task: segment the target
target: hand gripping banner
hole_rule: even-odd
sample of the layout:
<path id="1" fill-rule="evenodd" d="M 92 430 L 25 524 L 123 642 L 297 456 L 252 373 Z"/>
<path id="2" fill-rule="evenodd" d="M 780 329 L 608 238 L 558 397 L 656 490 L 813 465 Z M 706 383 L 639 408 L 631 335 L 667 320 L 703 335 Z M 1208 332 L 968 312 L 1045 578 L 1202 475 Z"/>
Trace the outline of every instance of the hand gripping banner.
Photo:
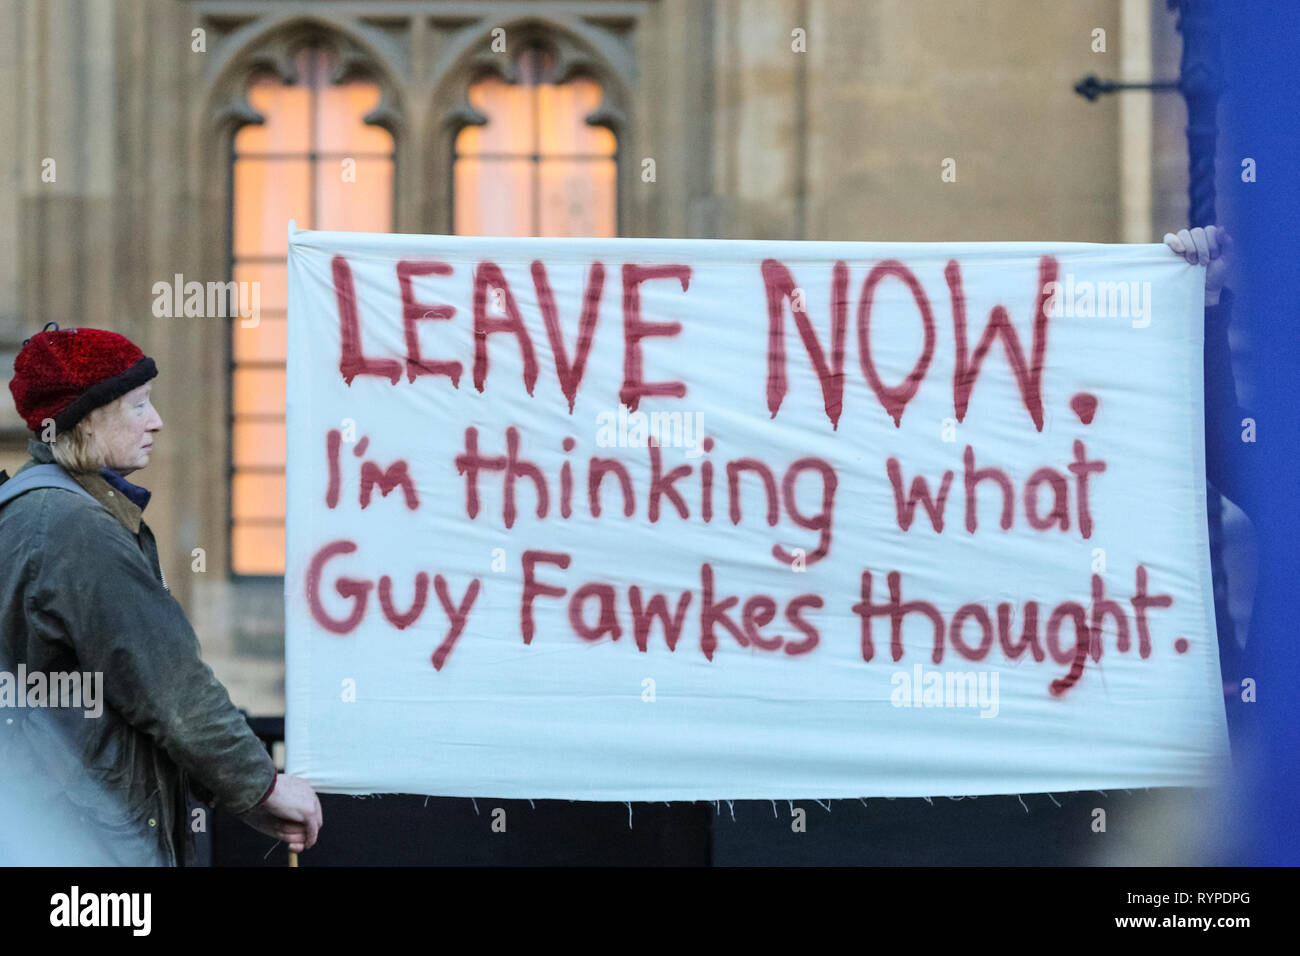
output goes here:
<path id="1" fill-rule="evenodd" d="M 1207 542 L 1203 423 L 1203 271 L 1160 246 L 1069 243 L 886 243 L 494 238 L 291 231 L 289 253 L 286 627 L 288 767 L 325 791 L 608 800 L 658 800 L 963 795 L 1209 784 L 1228 759 Z"/>

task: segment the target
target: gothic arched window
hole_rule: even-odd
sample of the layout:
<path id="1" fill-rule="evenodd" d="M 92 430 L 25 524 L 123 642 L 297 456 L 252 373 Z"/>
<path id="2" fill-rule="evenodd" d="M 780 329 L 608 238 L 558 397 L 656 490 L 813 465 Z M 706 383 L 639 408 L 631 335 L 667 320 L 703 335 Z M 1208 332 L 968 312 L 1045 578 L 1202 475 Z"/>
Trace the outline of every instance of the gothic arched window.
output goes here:
<path id="1" fill-rule="evenodd" d="M 485 121 L 464 127 L 456 137 L 453 164 L 454 232 L 462 235 L 614 237 L 617 233 L 617 142 L 612 130 L 587 122 L 602 104 L 602 88 L 595 80 L 581 76 L 558 81 L 555 57 L 543 46 L 533 45 L 524 48 L 514 63 L 515 83 L 490 75 L 473 82 L 467 93 L 471 107 Z"/>
<path id="2" fill-rule="evenodd" d="M 381 87 L 367 79 L 338 80 L 335 54 L 322 46 L 304 46 L 294 54 L 292 75 L 260 74 L 247 86 L 247 102 L 264 121 L 243 126 L 234 134 L 231 163 L 231 277 L 237 282 L 256 282 L 259 290 L 260 321 L 234 320 L 231 341 L 231 462 L 230 541 L 231 571 L 237 575 L 283 575 L 285 560 L 285 485 L 286 279 L 287 221 L 295 219 L 299 228 L 383 232 L 392 230 L 394 202 L 394 141 L 391 133 L 364 120 L 381 103 Z"/>

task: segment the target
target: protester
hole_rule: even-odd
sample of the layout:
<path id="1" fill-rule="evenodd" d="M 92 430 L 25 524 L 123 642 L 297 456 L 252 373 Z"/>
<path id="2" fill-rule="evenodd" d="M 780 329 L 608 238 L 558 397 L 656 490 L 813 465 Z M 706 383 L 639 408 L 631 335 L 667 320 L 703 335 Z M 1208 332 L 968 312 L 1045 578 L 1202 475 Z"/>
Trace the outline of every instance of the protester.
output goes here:
<path id="1" fill-rule="evenodd" d="M 50 815 L 86 830 L 72 845 L 101 846 L 108 862 L 126 865 L 185 865 L 193 862 L 194 844 L 187 790 L 300 852 L 314 845 L 322 821 L 319 800 L 306 780 L 276 772 L 274 762 L 201 656 L 198 639 L 163 578 L 154 536 L 141 516 L 152 494 L 124 477 L 147 466 L 162 422 L 150 399 L 156 364 L 124 336 L 100 329 L 61 329 L 51 322 L 18 353 L 10 387 L 18 412 L 35 436 L 28 445 L 32 459 L 11 478 L 0 473 L 0 667 L 9 668 L 9 688 L 27 696 L 0 709 L 0 765 L 11 783 L 25 781 L 24 806 L 48 806 Z M 74 683 L 83 691 L 79 707 L 52 698 L 52 690 Z M 47 863 L 92 862 L 72 859 L 52 848 Z M 91 708 L 85 698 L 101 681 L 103 700 Z M 27 676 L 21 688 L 12 678 L 19 670 Z"/>
<path id="2" fill-rule="evenodd" d="M 1234 293 L 1225 287 L 1232 239 L 1221 227 L 1209 226 L 1165 234 L 1163 241 L 1189 263 L 1206 265 L 1205 302 L 1204 363 L 1206 471 L 1211 484 L 1251 518 L 1257 518 L 1263 491 L 1259 474 L 1244 457 L 1247 443 L 1242 440 L 1254 418 L 1239 405 L 1232 369 L 1231 352 L 1228 335 Z M 1219 645 L 1221 670 L 1230 729 L 1235 743 L 1239 738 L 1241 709 L 1241 679 L 1244 673 L 1242 654 L 1235 641 L 1222 640 Z"/>

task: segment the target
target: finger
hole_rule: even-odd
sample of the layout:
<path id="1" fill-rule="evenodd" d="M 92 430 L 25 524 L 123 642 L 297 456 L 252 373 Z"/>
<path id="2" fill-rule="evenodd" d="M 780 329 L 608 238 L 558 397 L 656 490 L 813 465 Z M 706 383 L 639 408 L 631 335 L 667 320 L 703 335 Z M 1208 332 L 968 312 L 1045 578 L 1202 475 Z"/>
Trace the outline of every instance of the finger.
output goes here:
<path id="1" fill-rule="evenodd" d="M 293 838 L 307 849 L 314 845 L 317 839 L 316 828 L 304 826 Z"/>
<path id="2" fill-rule="evenodd" d="M 306 841 L 308 846 L 313 845 L 316 841 L 319 828 L 318 822 L 314 818 L 309 820 L 306 829 Z"/>
<path id="3" fill-rule="evenodd" d="M 306 810 L 304 814 L 304 823 L 313 826 L 318 830 L 323 824 L 323 815 L 319 800 L 314 791 L 311 791 L 311 805 Z"/>
<path id="4" fill-rule="evenodd" d="M 276 817 L 280 822 L 297 825 L 305 825 L 312 812 L 312 807 L 299 804 L 277 808 Z"/>
<path id="5" fill-rule="evenodd" d="M 1212 225 L 1205 228 L 1205 233 L 1210 256 L 1211 259 L 1218 258 L 1222 253 L 1218 237 L 1220 230 L 1216 227 Z"/>
<path id="6" fill-rule="evenodd" d="M 1190 233 L 1187 229 L 1179 230 L 1178 237 L 1184 247 L 1183 251 L 1184 257 L 1190 264 L 1197 264 L 1197 255 L 1195 246 Z"/>
<path id="7" fill-rule="evenodd" d="M 1163 240 L 1174 253 L 1179 254 L 1183 254 L 1184 247 L 1180 239 L 1173 233 L 1166 233 Z"/>
<path id="8" fill-rule="evenodd" d="M 1208 244 L 1204 229 L 1199 227 L 1192 231 L 1193 242 L 1195 242 L 1198 255 L 1198 263 L 1204 265 L 1208 265 L 1210 261 L 1210 256 Z"/>
<path id="9" fill-rule="evenodd" d="M 276 824 L 293 825 L 300 825 L 304 822 L 302 812 L 296 809 L 287 807 L 278 809 L 275 813 L 273 820 Z"/>

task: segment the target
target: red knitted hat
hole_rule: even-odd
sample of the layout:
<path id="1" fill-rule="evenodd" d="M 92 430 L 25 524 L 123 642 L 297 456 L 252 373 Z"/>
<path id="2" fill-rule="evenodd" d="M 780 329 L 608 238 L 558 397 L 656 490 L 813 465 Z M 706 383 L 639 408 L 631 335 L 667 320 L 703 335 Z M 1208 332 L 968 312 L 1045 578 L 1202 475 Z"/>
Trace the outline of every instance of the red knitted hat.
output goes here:
<path id="1" fill-rule="evenodd" d="M 94 409 L 109 403 L 158 375 L 155 362 L 124 336 L 107 330 L 88 328 L 60 330 L 57 323 L 49 322 L 43 331 L 26 340 L 14 363 L 14 376 L 9 385 L 18 412 L 30 430 L 39 434 L 45 419 L 53 419 L 56 430 L 69 430 Z"/>

